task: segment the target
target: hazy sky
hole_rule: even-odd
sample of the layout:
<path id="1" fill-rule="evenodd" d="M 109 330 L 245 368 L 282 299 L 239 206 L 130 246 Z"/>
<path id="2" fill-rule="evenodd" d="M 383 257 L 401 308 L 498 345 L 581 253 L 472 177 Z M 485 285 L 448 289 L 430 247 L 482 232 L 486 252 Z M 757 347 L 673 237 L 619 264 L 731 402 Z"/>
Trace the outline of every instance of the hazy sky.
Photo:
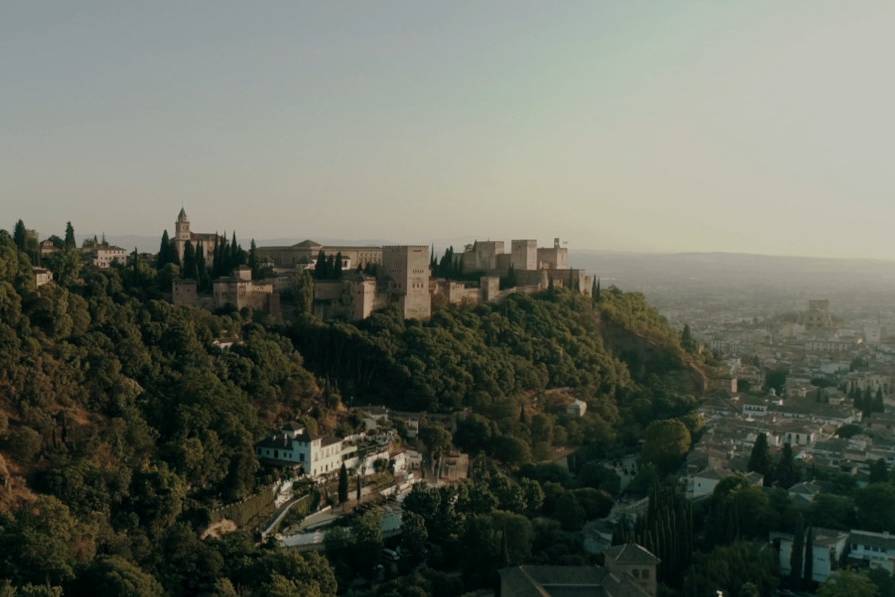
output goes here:
<path id="1" fill-rule="evenodd" d="M 895 258 L 895 115 L 895 3 L 823 1 L 714 2 L 484 1 L 161 2 L 0 1 L 0 226 L 9 228 L 18 216 L 45 235 L 62 232 L 69 218 L 81 232 L 160 235 L 184 204 L 197 231 L 230 230 L 258 238 L 372 238 L 424 243 L 449 237 L 568 239 L 573 248 L 670 251 L 705 250 Z"/>

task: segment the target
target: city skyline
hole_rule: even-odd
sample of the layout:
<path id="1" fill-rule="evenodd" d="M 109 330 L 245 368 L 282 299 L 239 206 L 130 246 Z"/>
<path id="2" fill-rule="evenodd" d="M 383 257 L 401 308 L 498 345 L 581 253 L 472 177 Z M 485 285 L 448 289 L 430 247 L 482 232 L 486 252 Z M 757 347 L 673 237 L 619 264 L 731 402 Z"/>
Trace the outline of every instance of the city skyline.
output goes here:
<path id="1" fill-rule="evenodd" d="M 884 157 L 895 127 L 890 111 L 895 89 L 882 75 L 893 44 L 886 36 L 895 8 L 883 3 L 847 7 L 828 2 L 716 6 L 693 3 L 652 7 L 568 2 L 562 12 L 538 3 L 497 2 L 477 7 L 391 3 L 383 6 L 271 4 L 262 12 L 247 6 L 198 3 L 159 10 L 93 2 L 70 6 L 11 4 L 0 9 L 0 77 L 6 93 L 0 108 L 0 195 L 9 227 L 19 216 L 44 236 L 61 233 L 68 219 L 84 233 L 157 237 L 183 204 L 201 230 L 236 230 L 243 239 L 381 239 L 402 244 L 460 238 L 566 238 L 574 248 L 644 252 L 723 251 L 768 254 L 893 259 L 888 227 L 895 217 L 895 179 Z"/>

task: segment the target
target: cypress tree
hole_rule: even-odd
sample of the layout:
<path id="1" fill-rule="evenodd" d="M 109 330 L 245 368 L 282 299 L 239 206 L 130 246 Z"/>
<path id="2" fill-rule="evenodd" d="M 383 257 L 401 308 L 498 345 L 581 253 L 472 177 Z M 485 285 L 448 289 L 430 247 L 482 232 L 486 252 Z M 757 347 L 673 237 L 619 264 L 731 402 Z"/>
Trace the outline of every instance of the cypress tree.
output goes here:
<path id="1" fill-rule="evenodd" d="M 753 446 L 748 463 L 748 471 L 757 472 L 767 477 L 771 471 L 771 458 L 767 441 L 767 437 L 765 433 L 759 433 Z"/>
<path id="2" fill-rule="evenodd" d="M 212 252 L 212 277 L 215 279 L 221 276 L 220 272 L 221 264 L 220 241 L 220 237 L 216 232 L 215 236 L 215 240 Z"/>
<path id="3" fill-rule="evenodd" d="M 359 505 L 361 500 L 362 494 L 362 478 L 359 473 L 356 477 L 356 500 Z"/>
<path id="4" fill-rule="evenodd" d="M 196 257 L 194 251 L 191 241 L 186 241 L 184 249 L 182 274 L 184 278 L 193 279 L 198 280 L 198 269 L 196 261 Z"/>
<path id="5" fill-rule="evenodd" d="M 314 273 L 314 277 L 319 280 L 326 279 L 328 272 L 326 271 L 327 267 L 327 258 L 326 254 L 323 250 L 319 250 L 315 265 Z"/>
<path id="6" fill-rule="evenodd" d="M 799 473 L 796 467 L 794 456 L 791 445 L 787 443 L 785 443 L 775 471 L 775 477 L 776 483 L 785 489 L 789 489 L 793 485 L 799 481 Z"/>
<path id="7" fill-rule="evenodd" d="M 203 290 L 210 290 L 210 283 L 204 254 L 205 254 L 204 246 L 198 243 L 195 254 L 196 270 L 196 278 L 199 283 L 199 287 Z"/>
<path id="8" fill-rule="evenodd" d="M 348 501 L 349 484 L 349 480 L 346 465 L 343 463 L 340 469 L 338 485 L 338 495 L 339 503 L 343 504 Z"/>
<path id="9" fill-rule="evenodd" d="M 804 543 L 804 561 L 803 588 L 810 587 L 813 582 L 813 554 L 814 532 L 813 527 L 808 527 Z"/>
<path id="10" fill-rule="evenodd" d="M 886 459 L 880 458 L 870 465 L 870 476 L 869 481 L 871 484 L 876 483 L 883 483 L 889 481 L 889 474 Z"/>
<path id="11" fill-rule="evenodd" d="M 800 515 L 796 530 L 793 537 L 792 548 L 790 556 L 790 570 L 789 577 L 792 582 L 794 587 L 798 587 L 801 583 L 803 567 L 804 545 L 804 523 Z"/>
<path id="12" fill-rule="evenodd" d="M 253 278 L 257 277 L 258 271 L 257 253 L 257 249 L 256 244 L 254 239 L 255 238 L 251 239 L 249 256 L 248 263 L 251 269 Z"/>
<path id="13" fill-rule="evenodd" d="M 343 258 L 341 252 L 338 252 L 334 258 L 333 277 L 335 279 L 340 279 L 342 275 L 342 267 Z"/>
<path id="14" fill-rule="evenodd" d="M 157 266 L 157 269 L 161 269 L 166 265 L 172 261 L 171 256 L 171 242 L 167 230 L 164 230 L 161 238 L 159 250 L 156 262 Z"/>
<path id="15" fill-rule="evenodd" d="M 181 259 L 177 247 L 175 240 L 171 238 L 169 249 L 170 262 L 177 265 L 181 265 Z"/>
<path id="16" fill-rule="evenodd" d="M 13 239 L 16 246 L 20 251 L 25 251 L 26 245 L 27 231 L 22 219 L 19 219 L 16 223 L 14 227 Z"/>
<path id="17" fill-rule="evenodd" d="M 70 221 L 68 221 L 66 227 L 64 242 L 64 248 L 67 250 L 71 250 L 76 248 L 76 243 L 74 230 L 72 225 Z"/>
<path id="18" fill-rule="evenodd" d="M 236 267 L 245 263 L 246 259 L 245 251 L 243 251 L 242 247 L 238 244 L 235 231 L 233 231 L 230 245 L 231 257 L 231 262 L 228 268 L 227 274 L 230 274 Z"/>
<path id="19" fill-rule="evenodd" d="M 695 343 L 693 339 L 691 330 L 689 324 L 685 324 L 681 336 L 681 343 L 684 349 L 691 353 L 695 348 Z"/>

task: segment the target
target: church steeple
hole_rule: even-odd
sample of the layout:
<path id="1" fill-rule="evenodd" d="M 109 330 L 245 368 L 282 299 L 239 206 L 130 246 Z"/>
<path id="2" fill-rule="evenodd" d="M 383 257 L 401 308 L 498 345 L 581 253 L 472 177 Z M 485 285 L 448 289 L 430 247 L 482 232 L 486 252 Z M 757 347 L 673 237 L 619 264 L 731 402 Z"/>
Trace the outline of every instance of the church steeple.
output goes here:
<path id="1" fill-rule="evenodd" d="M 189 222 L 184 208 L 182 207 L 178 215 L 175 225 L 175 232 L 174 241 L 178 254 L 178 256 L 182 261 L 186 243 L 191 240 L 190 224 Z"/>

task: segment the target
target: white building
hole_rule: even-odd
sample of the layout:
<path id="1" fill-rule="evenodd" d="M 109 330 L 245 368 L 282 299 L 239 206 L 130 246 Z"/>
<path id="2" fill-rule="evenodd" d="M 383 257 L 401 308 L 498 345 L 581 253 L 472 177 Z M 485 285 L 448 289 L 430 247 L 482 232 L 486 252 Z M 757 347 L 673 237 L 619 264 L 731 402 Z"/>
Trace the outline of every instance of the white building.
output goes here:
<path id="1" fill-rule="evenodd" d="M 579 399 L 574 399 L 566 408 L 566 412 L 571 416 L 578 417 L 582 417 L 585 415 L 587 408 L 587 403 Z"/>
<path id="2" fill-rule="evenodd" d="M 895 535 L 888 533 L 880 533 L 858 530 L 852 530 L 849 536 L 850 551 L 849 560 L 866 563 L 872 568 L 882 568 L 891 573 L 895 572 Z"/>
<path id="3" fill-rule="evenodd" d="M 813 563 L 812 572 L 813 579 L 817 582 L 824 582 L 838 569 L 849 541 L 849 533 L 842 531 L 813 527 L 814 538 L 811 551 Z M 790 574 L 791 566 L 790 561 L 792 552 L 793 534 L 773 532 L 769 537 L 778 552 L 779 566 L 782 575 Z"/>
<path id="4" fill-rule="evenodd" d="M 126 264 L 127 260 L 127 253 L 124 248 L 108 245 L 110 246 L 101 246 L 96 248 L 93 263 L 97 267 L 101 269 L 108 269 L 113 263 Z"/>
<path id="5" fill-rule="evenodd" d="M 38 288 L 47 284 L 53 280 L 53 273 L 49 270 L 45 268 L 39 267 L 33 267 L 32 270 L 34 274 L 35 279 L 35 283 Z"/>
<path id="6" fill-rule="evenodd" d="M 306 475 L 317 478 L 336 472 L 340 469 L 343 462 L 343 448 L 341 439 L 333 438 L 313 438 L 303 427 L 295 426 L 290 426 L 264 440 L 256 445 L 256 454 L 260 459 L 290 465 L 300 466 Z"/>
<path id="7" fill-rule="evenodd" d="M 712 468 L 708 468 L 698 473 L 688 475 L 686 479 L 686 497 L 692 500 L 706 497 L 711 495 L 719 483 L 725 478 L 737 476 L 737 473 L 721 471 Z M 750 472 L 742 476 L 750 485 L 760 487 L 763 482 L 763 477 L 760 473 Z"/>

